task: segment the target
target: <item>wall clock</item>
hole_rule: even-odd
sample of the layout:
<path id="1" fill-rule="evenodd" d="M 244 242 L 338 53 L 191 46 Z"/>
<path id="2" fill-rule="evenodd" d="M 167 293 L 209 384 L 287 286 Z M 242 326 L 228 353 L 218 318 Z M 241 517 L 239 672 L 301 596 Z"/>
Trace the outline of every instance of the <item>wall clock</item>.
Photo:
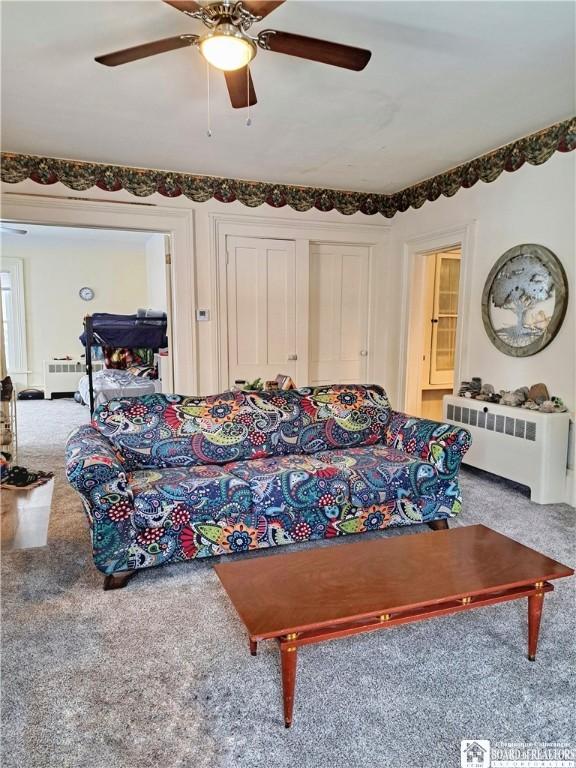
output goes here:
<path id="1" fill-rule="evenodd" d="M 79 295 L 82 300 L 87 301 L 91 301 L 94 297 L 94 290 L 89 287 L 82 287 L 79 291 Z"/>
<path id="2" fill-rule="evenodd" d="M 535 244 L 521 244 L 506 251 L 493 266 L 486 281 L 482 297 L 482 315 L 485 329 L 492 343 L 501 351 L 508 355 L 518 357 L 531 356 L 542 350 L 552 341 L 562 325 L 568 301 L 568 285 L 564 268 L 554 253 L 544 246 Z"/>

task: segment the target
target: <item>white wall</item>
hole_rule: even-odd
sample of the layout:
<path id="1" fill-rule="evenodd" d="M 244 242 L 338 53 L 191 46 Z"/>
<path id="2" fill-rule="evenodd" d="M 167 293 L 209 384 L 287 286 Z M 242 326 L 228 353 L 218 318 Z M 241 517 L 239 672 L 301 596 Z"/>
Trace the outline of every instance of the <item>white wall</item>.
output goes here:
<path id="1" fill-rule="evenodd" d="M 464 259 L 468 259 L 468 303 L 462 306 L 462 355 L 460 363 L 460 378 L 478 375 L 498 388 L 508 389 L 544 380 L 552 393 L 563 398 L 573 414 L 576 407 L 575 282 L 575 193 L 576 153 L 557 154 L 540 167 L 526 166 L 513 174 L 504 173 L 492 184 L 477 183 L 474 187 L 398 215 L 391 222 L 378 215 L 371 217 L 358 214 L 349 217 L 333 212 L 322 214 L 313 210 L 302 214 L 287 208 L 276 210 L 266 206 L 251 210 L 236 202 L 228 205 L 212 201 L 197 205 L 183 197 L 168 199 L 156 194 L 147 199 L 147 203 L 157 208 L 192 210 L 194 218 L 194 247 L 190 254 L 195 272 L 196 296 L 188 295 L 190 327 L 194 326 L 194 309 L 210 309 L 211 321 L 196 324 L 197 392 L 217 392 L 215 369 L 217 314 L 214 215 L 231 217 L 242 223 L 256 217 L 273 225 L 298 228 L 314 222 L 341 227 L 340 238 L 354 243 L 358 225 L 370 225 L 382 228 L 384 246 L 379 252 L 376 268 L 370 279 L 380 292 L 373 311 L 374 344 L 371 350 L 373 380 L 386 388 L 395 407 L 402 408 L 404 395 L 399 386 L 404 342 L 401 333 L 408 306 L 407 286 L 403 281 L 403 261 L 406 243 L 419 237 L 429 236 L 443 230 L 473 226 L 475 238 Z M 494 262 L 509 248 L 523 242 L 541 243 L 551 249 L 563 263 L 569 280 L 569 304 L 564 324 L 554 341 L 543 351 L 533 357 L 518 359 L 504 355 L 491 344 L 483 328 L 480 303 L 485 280 Z M 89 197 L 107 202 L 135 203 L 135 198 L 125 191 L 112 194 L 91 188 Z M 28 180 L 15 185 L 2 184 L 2 192 L 41 195 L 42 188 Z M 576 477 L 574 471 L 568 479 L 567 499 L 576 504 Z M 50 186 L 49 195 L 67 197 L 70 191 L 60 183 Z M 145 298 L 136 299 L 136 305 L 156 303 L 146 291 Z M 132 300 L 129 307 L 114 311 L 131 311 L 135 305 Z"/>
<path id="2" fill-rule="evenodd" d="M 462 377 L 479 375 L 499 388 L 511 388 L 542 380 L 573 409 L 576 405 L 574 358 L 574 306 L 571 298 L 563 326 L 556 338 L 546 350 L 530 358 L 514 359 L 500 353 L 487 339 L 481 320 L 480 299 L 485 279 L 492 265 L 505 250 L 521 242 L 536 242 L 548 246 L 562 261 L 570 280 L 571 293 L 574 297 L 574 183 L 576 155 L 558 153 L 542 166 L 526 166 L 512 174 L 504 173 L 491 185 L 480 182 L 471 189 L 458 191 L 453 198 L 444 198 L 398 215 L 391 222 L 379 215 L 368 217 L 359 213 L 346 217 L 336 212 L 320 213 L 314 210 L 302 214 L 287 208 L 276 210 L 265 205 L 253 210 L 238 203 L 224 204 L 213 200 L 198 205 L 183 197 L 168 199 L 156 194 L 145 200 L 156 207 L 188 209 L 194 211 L 194 265 L 196 280 L 196 296 L 190 296 L 190 324 L 194 323 L 194 308 L 210 309 L 211 321 L 197 324 L 198 392 L 215 392 L 217 387 L 214 371 L 215 338 L 217 334 L 213 214 L 235 217 L 240 222 L 256 216 L 273 224 L 282 221 L 288 226 L 317 221 L 347 227 L 348 242 L 354 242 L 355 225 L 381 226 L 384 234 L 391 223 L 390 240 L 381 256 L 372 279 L 380 288 L 381 298 L 374 308 L 375 345 L 372 351 L 374 380 L 385 386 L 395 406 L 402 407 L 403 394 L 398 389 L 399 369 L 403 342 L 400 333 L 407 297 L 402 295 L 402 260 L 404 243 L 412 238 L 447 228 L 452 228 L 476 222 L 477 237 L 472 256 L 470 305 L 463 308 L 464 324 L 469 328 L 463 341 Z M 108 202 L 134 203 L 136 199 L 124 190 L 113 194 L 92 188 L 86 196 Z M 2 184 L 2 191 L 42 195 L 42 187 L 29 180 L 14 185 Z M 71 192 L 60 183 L 50 186 L 49 195 L 68 196 Z"/>
<path id="3" fill-rule="evenodd" d="M 60 357 L 67 355 L 78 358 L 84 351 L 78 338 L 82 331 L 82 317 L 89 312 L 134 313 L 139 306 L 147 306 L 148 295 L 144 246 L 131 243 L 92 241 L 88 239 L 69 241 L 31 235 L 20 237 L 3 237 L 2 256 L 23 259 L 29 378 L 15 377 L 20 386 L 43 386 L 43 361 L 55 356 Z M 80 299 L 78 292 L 82 286 L 92 287 L 96 297 L 89 303 Z"/>
<path id="4" fill-rule="evenodd" d="M 217 269 L 215 254 L 216 237 L 213 216 L 233 217 L 240 225 L 254 218 L 266 222 L 265 226 L 285 227 L 286 233 L 280 236 L 301 237 L 301 228 L 307 225 L 313 226 L 317 221 L 325 228 L 325 239 L 353 243 L 362 241 L 361 228 L 367 225 L 382 229 L 377 235 L 386 239 L 389 222 L 381 216 L 369 217 L 359 213 L 347 217 L 335 211 L 324 213 L 314 210 L 300 213 L 289 208 L 274 209 L 266 205 L 253 209 L 248 208 L 237 202 L 226 204 L 212 200 L 203 204 L 195 204 L 182 198 L 169 201 L 155 194 L 154 199 L 159 205 L 173 204 L 194 209 L 195 242 L 196 308 L 210 310 L 210 322 L 197 322 L 199 392 L 212 393 L 219 390 L 213 364 L 216 353 L 218 299 L 216 279 Z M 371 351 L 373 366 L 372 380 L 386 387 L 391 387 L 393 396 L 396 383 L 392 365 L 387 362 L 387 337 L 379 332 Z M 381 252 L 378 257 L 373 278 L 377 281 L 383 280 L 389 268 L 387 253 Z M 385 307 L 377 303 L 374 314 L 374 322 L 380 328 L 384 327 Z M 257 225 L 249 232 L 253 236 L 272 237 Z M 337 232 L 330 232 L 331 224 L 337 228 Z M 303 386 L 308 382 L 296 381 Z M 289 231 L 293 225 L 293 235 Z"/>
<path id="5" fill-rule="evenodd" d="M 213 393 L 219 390 L 215 367 L 217 328 L 217 291 L 216 280 L 214 215 L 229 217 L 243 223 L 256 217 L 272 225 L 289 228 L 293 222 L 296 227 L 319 222 L 329 240 L 331 224 L 339 228 L 336 239 L 345 242 L 356 242 L 356 229 L 370 225 L 385 239 L 390 222 L 380 216 L 369 217 L 359 213 L 347 217 L 335 211 L 324 213 L 314 210 L 300 213 L 288 208 L 274 209 L 266 205 L 251 210 L 237 202 L 226 204 L 213 200 L 205 203 L 194 203 L 183 196 L 170 199 L 155 194 L 146 199 L 146 207 L 138 207 L 138 216 L 133 220 L 145 218 L 147 212 L 158 213 L 158 209 L 184 210 L 193 212 L 193 249 L 189 254 L 195 274 L 196 295 L 184 293 L 191 328 L 195 326 L 196 336 L 197 382 L 196 393 Z M 374 315 L 378 331 L 373 352 L 374 366 L 373 380 L 389 388 L 394 397 L 397 370 L 393 362 L 388 361 L 388 336 L 380 330 L 385 327 L 386 306 L 378 302 Z M 42 192 L 34 182 L 28 180 L 15 184 L 1 184 L 2 194 L 18 193 L 13 203 L 17 206 L 23 194 L 34 195 L 33 201 L 37 201 Z M 138 203 L 137 199 L 124 190 L 110 194 L 95 188 L 86 193 L 90 200 L 101 200 L 107 207 L 114 203 Z M 380 252 L 373 279 L 377 285 L 383 282 L 391 268 L 386 253 Z M 71 192 L 63 185 L 59 183 L 50 186 L 50 200 L 57 196 L 68 198 Z M 196 308 L 208 309 L 211 317 L 208 322 L 196 322 L 193 315 Z M 58 215 L 59 223 L 73 224 L 77 219 L 74 211 L 66 211 Z M 173 295 L 183 287 L 173 268 Z M 113 206 L 123 213 L 129 210 L 128 205 Z M 106 212 L 98 215 L 106 221 Z M 137 222 L 126 226 L 137 228 Z M 86 203 L 87 208 L 94 207 L 92 203 Z M 190 388 L 185 393 L 194 394 Z M 256 226 L 255 235 L 260 232 Z"/>
<path id="6" fill-rule="evenodd" d="M 492 184 L 479 183 L 471 189 L 461 190 L 452 198 L 445 198 L 396 216 L 393 221 L 391 244 L 393 261 L 399 268 L 408 242 L 445 229 L 472 224 L 475 235 L 469 252 L 462 257 L 468 260 L 467 286 L 469 302 L 461 307 L 462 356 L 460 363 L 460 378 L 468 380 L 473 376 L 479 376 L 498 390 L 544 382 L 552 395 L 561 396 L 572 415 L 572 424 L 566 494 L 567 502 L 576 505 L 576 473 L 573 468 L 575 435 L 574 418 L 576 407 L 576 285 L 576 154 L 557 154 L 540 167 L 525 166 L 515 173 L 504 173 Z M 516 358 L 505 355 L 492 345 L 485 332 L 481 314 L 481 296 L 487 276 L 494 263 L 506 250 L 521 243 L 540 243 L 552 250 L 563 264 L 569 283 L 569 297 L 566 317 L 555 339 L 541 353 L 525 358 Z M 390 275 L 388 295 L 392 316 L 400 317 L 408 304 L 408 296 L 401 289 L 400 268 Z M 402 339 L 397 337 L 396 354 L 400 360 Z"/>
<path id="7" fill-rule="evenodd" d="M 576 316 L 574 303 L 576 270 L 575 217 L 576 212 L 575 191 L 576 154 L 557 154 L 539 167 L 526 165 L 515 173 L 504 173 L 492 184 L 478 183 L 470 189 L 459 190 L 453 198 L 442 198 L 419 209 L 397 214 L 393 221 L 391 241 L 392 256 L 398 267 L 390 277 L 389 296 L 393 316 L 401 316 L 407 298 L 401 291 L 401 266 L 405 242 L 442 230 L 474 223 L 475 240 L 468 256 L 469 304 L 462 306 L 462 354 L 460 375 L 465 379 L 478 375 L 498 389 L 511 389 L 540 382 L 546 383 L 552 395 L 561 396 L 571 411 L 576 408 L 576 374 L 575 367 L 576 347 L 574 333 Z M 564 322 L 557 336 L 545 350 L 531 357 L 513 358 L 499 351 L 490 341 L 484 330 L 481 313 L 481 296 L 488 273 L 496 261 L 506 250 L 521 243 L 539 243 L 551 249 L 563 264 L 569 283 L 569 305 Z M 397 338 L 397 350 L 399 358 L 402 340 Z"/>

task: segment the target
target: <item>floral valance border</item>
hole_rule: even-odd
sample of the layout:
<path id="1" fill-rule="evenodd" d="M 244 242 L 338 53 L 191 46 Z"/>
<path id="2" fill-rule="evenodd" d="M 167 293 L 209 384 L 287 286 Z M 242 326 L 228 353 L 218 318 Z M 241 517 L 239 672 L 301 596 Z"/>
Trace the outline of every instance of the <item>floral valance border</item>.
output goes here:
<path id="1" fill-rule="evenodd" d="M 138 197 L 147 197 L 156 192 L 170 199 L 182 195 L 195 202 L 205 202 L 213 198 L 225 204 L 237 200 L 248 208 L 267 204 L 277 209 L 288 205 L 300 213 L 314 208 L 324 212 L 335 210 L 346 215 L 362 212 L 367 215 L 381 214 L 388 218 L 411 207 L 417 209 L 427 201 L 433 201 L 442 196 L 451 197 L 461 188 L 470 188 L 479 181 L 494 182 L 503 171 L 514 172 L 527 163 L 537 166 L 549 159 L 556 151 L 569 152 L 576 149 L 576 118 L 572 118 L 509 144 L 455 168 L 393 194 L 374 194 L 230 179 L 224 178 L 49 158 L 3 152 L 0 179 L 7 183 L 17 183 L 28 178 L 42 185 L 49 185 L 60 182 L 74 191 L 85 191 L 95 186 L 106 191 L 113 192 L 123 189 Z"/>

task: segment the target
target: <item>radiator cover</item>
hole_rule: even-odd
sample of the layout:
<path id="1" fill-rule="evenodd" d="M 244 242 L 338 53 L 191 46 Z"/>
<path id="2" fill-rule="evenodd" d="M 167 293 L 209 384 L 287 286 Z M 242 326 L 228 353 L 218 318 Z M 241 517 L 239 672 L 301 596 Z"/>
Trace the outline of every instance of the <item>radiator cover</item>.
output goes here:
<path id="1" fill-rule="evenodd" d="M 77 391 L 80 378 L 86 373 L 86 364 L 84 360 L 52 360 L 44 361 L 44 394 L 47 399 L 51 399 L 53 394 L 67 393 Z M 93 371 L 95 372 L 102 369 L 104 365 L 102 361 L 93 361 Z"/>
<path id="2" fill-rule="evenodd" d="M 467 428 L 472 433 L 472 444 L 465 456 L 464 463 L 523 484 L 530 488 L 532 501 L 540 504 L 561 503 L 566 500 L 566 479 L 570 417 L 569 413 L 558 413 L 548 414 L 526 409 L 498 405 L 461 397 L 447 395 L 443 399 L 443 417 L 446 422 Z"/>

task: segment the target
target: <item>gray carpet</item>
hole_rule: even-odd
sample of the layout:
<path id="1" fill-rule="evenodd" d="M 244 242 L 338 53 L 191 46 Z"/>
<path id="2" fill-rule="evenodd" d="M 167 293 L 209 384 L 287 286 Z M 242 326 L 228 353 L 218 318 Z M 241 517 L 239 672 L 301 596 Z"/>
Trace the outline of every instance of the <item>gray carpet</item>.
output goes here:
<path id="1" fill-rule="evenodd" d="M 574 661 L 573 590 L 571 580 L 558 581 L 556 591 L 546 597 L 537 663 L 526 660 L 526 603 L 521 601 L 309 647 L 300 651 L 294 727 L 283 729 L 278 651 L 273 643 L 262 643 L 257 658 L 249 656 L 245 634 L 208 562 L 175 565 L 140 574 L 124 590 L 104 593 L 90 556 L 88 535 L 79 500 L 63 481 L 63 443 L 69 428 L 88 419 L 86 409 L 68 401 L 22 403 L 20 415 L 22 449 L 19 462 L 58 472 L 48 547 L 3 556 L 3 646 L 2 663 L 4 768 L 295 768 L 446 768 L 460 765 L 460 740 L 468 737 L 518 742 L 573 741 Z M 574 564 L 574 509 L 565 505 L 533 505 L 521 488 L 478 472 L 464 471 L 464 512 L 457 524 L 484 523 L 568 564 Z M 427 529 L 415 526 L 383 535 L 411 535 Z M 343 547 L 359 537 L 324 544 Z"/>

